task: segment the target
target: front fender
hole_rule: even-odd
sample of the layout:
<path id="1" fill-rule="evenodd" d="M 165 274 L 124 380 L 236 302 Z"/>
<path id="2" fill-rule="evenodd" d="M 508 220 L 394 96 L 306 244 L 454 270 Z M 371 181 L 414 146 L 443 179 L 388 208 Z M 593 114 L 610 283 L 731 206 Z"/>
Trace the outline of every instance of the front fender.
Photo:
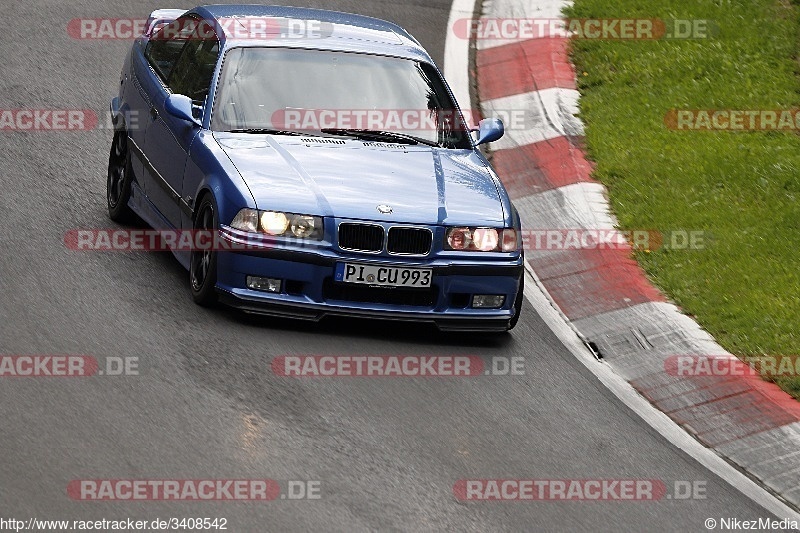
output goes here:
<path id="1" fill-rule="evenodd" d="M 245 182 L 234 165 L 213 138 L 212 132 L 203 129 L 196 136 L 192 144 L 184 173 L 182 197 L 190 199 L 191 215 L 185 213 L 182 219 L 182 226 L 187 229 L 193 227 L 193 214 L 201 197 L 208 192 L 212 193 L 217 203 L 220 223 L 229 224 L 241 208 L 256 208 L 255 200 Z"/>

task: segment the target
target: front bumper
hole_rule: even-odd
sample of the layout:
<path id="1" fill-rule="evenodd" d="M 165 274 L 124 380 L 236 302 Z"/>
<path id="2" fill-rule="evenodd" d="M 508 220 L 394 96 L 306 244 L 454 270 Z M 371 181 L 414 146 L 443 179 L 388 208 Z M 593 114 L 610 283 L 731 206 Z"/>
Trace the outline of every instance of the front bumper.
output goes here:
<path id="1" fill-rule="evenodd" d="M 409 258 L 366 256 L 362 254 L 346 254 L 326 247 L 295 249 L 275 246 L 236 251 L 220 251 L 217 255 L 217 291 L 223 303 L 249 313 L 318 321 L 329 315 L 433 323 L 442 331 L 506 331 L 515 313 L 514 304 L 523 270 L 523 256 L 495 258 L 470 257 L 466 258 Z M 380 288 L 339 283 L 333 280 L 336 264 L 342 262 L 433 269 L 431 289 Z M 246 276 L 275 278 L 283 281 L 281 294 L 247 289 Z M 470 306 L 473 294 L 492 294 L 505 295 L 505 303 L 499 309 L 475 309 Z"/>

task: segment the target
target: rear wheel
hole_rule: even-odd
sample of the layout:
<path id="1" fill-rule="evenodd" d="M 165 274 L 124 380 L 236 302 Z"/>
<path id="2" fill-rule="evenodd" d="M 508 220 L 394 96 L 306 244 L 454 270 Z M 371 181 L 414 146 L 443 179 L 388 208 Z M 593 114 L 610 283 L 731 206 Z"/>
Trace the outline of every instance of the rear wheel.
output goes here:
<path id="1" fill-rule="evenodd" d="M 128 204 L 131 193 L 132 171 L 128 138 L 125 128 L 115 131 L 112 143 L 109 159 L 107 181 L 107 200 L 109 217 L 114 221 L 120 223 L 130 223 L 133 219 L 133 213 Z"/>
<path id="2" fill-rule="evenodd" d="M 216 287 L 217 275 L 217 253 L 211 245 L 208 250 L 192 250 L 190 260 L 190 284 L 193 298 L 196 303 L 202 306 L 213 306 L 217 301 Z M 206 195 L 200 203 L 195 218 L 194 231 L 203 231 L 216 232 L 218 228 L 218 216 L 212 195 Z M 215 243 L 215 238 L 210 240 Z"/>

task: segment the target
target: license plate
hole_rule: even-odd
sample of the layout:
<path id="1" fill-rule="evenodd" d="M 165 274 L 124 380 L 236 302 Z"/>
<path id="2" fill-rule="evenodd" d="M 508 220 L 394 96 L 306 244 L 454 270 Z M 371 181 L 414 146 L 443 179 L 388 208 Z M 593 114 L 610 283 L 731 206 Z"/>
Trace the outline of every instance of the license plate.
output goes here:
<path id="1" fill-rule="evenodd" d="M 335 272 L 335 280 L 340 282 L 381 286 L 421 288 L 431 287 L 432 275 L 432 269 L 394 267 L 348 263 L 338 263 Z"/>

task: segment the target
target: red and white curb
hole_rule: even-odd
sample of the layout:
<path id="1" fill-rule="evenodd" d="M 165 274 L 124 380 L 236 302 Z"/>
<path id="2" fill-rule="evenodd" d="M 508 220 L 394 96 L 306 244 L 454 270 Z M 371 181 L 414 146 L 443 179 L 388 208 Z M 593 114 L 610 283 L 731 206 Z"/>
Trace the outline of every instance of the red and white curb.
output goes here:
<path id="1" fill-rule="evenodd" d="M 592 343 L 607 364 L 656 407 L 705 445 L 748 473 L 796 508 L 800 505 L 800 404 L 776 386 L 753 376 L 680 376 L 667 373 L 667 359 L 676 356 L 734 357 L 652 286 L 627 249 L 584 249 L 555 251 L 527 250 L 526 258 L 546 296 L 584 340 Z M 568 40 L 559 36 L 524 40 L 479 40 L 475 43 L 474 80 L 458 69 L 468 57 L 469 47 L 458 48 L 448 37 L 446 73 L 463 108 L 471 108 L 468 82 L 476 81 L 475 91 L 484 117 L 510 110 L 523 110 L 534 119 L 535 126 L 527 131 L 508 130 L 504 138 L 490 146 L 493 165 L 510 193 L 527 230 L 569 229 L 610 230 L 619 225 L 609 210 L 606 189 L 591 178 L 592 167 L 582 151 L 583 125 L 577 117 L 578 101 L 574 71 L 567 54 Z M 529 19 L 562 18 L 563 0 L 486 0 L 482 7 L 482 19 L 525 18 Z M 473 18 L 474 0 L 455 0 L 451 12 L 449 32 L 458 18 Z"/>

